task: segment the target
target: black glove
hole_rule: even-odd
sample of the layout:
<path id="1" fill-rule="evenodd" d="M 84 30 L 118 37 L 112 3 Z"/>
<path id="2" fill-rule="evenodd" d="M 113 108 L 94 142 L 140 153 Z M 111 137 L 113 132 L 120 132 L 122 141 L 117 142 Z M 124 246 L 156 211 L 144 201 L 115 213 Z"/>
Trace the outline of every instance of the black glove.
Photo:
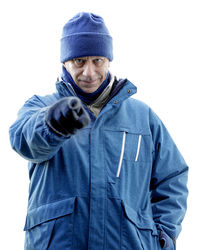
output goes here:
<path id="1" fill-rule="evenodd" d="M 50 107 L 47 112 L 45 119 L 49 127 L 55 132 L 60 135 L 62 135 L 67 136 L 71 134 L 75 134 L 77 130 L 89 125 L 90 121 L 89 115 L 88 114 L 84 109 L 82 105 L 80 100 L 76 97 L 65 97 L 60 100 L 51 106 Z"/>

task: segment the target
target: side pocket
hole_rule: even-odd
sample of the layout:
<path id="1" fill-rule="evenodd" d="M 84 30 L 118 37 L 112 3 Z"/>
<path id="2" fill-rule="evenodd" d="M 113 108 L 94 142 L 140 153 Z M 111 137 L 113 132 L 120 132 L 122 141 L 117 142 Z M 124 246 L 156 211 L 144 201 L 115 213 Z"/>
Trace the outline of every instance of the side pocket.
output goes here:
<path id="1" fill-rule="evenodd" d="M 27 230 L 26 232 L 25 239 L 25 250 L 32 250 L 47 249 L 50 241 L 55 223 L 55 220 L 50 220 L 52 221 L 45 222 L 32 228 Z"/>
<path id="2" fill-rule="evenodd" d="M 161 247 L 159 243 L 159 238 L 157 230 L 154 222 L 152 218 L 147 214 L 142 214 L 137 212 L 125 203 L 122 200 L 122 207 L 124 212 L 124 216 L 122 226 L 122 245 L 123 245 L 125 249 L 149 250 L 151 249 L 154 250 L 161 250 Z"/>
<path id="3" fill-rule="evenodd" d="M 31 209 L 28 213 L 26 218 L 26 222 L 24 230 L 26 231 L 25 242 L 25 250 L 33 250 L 60 249 L 64 249 L 67 245 L 70 249 L 72 242 L 73 222 L 73 218 L 72 214 L 74 210 L 75 197 L 70 198 L 41 206 L 37 208 Z M 65 230 L 62 229 L 65 228 Z"/>

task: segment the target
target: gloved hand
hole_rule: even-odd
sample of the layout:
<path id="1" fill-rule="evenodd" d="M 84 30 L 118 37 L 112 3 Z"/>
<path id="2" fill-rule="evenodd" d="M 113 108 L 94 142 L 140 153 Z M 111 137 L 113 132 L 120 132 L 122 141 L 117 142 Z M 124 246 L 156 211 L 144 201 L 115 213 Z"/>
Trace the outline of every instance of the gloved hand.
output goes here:
<path id="1" fill-rule="evenodd" d="M 77 130 L 89 125 L 90 121 L 89 115 L 88 114 L 84 109 L 82 105 L 80 100 L 76 97 L 65 97 L 58 101 L 49 108 L 46 115 L 45 119 L 49 127 L 55 132 L 60 135 L 62 135 L 67 136 L 71 134 L 75 134 Z"/>

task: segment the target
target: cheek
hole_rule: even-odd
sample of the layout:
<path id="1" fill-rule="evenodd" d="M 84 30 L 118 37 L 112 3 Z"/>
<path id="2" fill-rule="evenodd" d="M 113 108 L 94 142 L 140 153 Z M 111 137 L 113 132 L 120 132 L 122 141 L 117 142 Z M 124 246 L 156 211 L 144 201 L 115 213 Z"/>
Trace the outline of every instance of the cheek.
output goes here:
<path id="1" fill-rule="evenodd" d="M 69 71 L 68 71 L 72 77 L 74 81 L 76 80 L 81 73 L 79 70 L 75 69 L 72 67 L 71 67 Z"/>
<path id="2" fill-rule="evenodd" d="M 68 74 L 69 72 L 72 77 L 76 76 L 76 70 L 71 62 L 69 62 L 69 63 L 65 65 L 66 69 L 68 72 Z"/>
<path id="3" fill-rule="evenodd" d="M 106 65 L 101 71 L 101 74 L 105 80 L 106 77 L 108 72 L 108 67 Z"/>

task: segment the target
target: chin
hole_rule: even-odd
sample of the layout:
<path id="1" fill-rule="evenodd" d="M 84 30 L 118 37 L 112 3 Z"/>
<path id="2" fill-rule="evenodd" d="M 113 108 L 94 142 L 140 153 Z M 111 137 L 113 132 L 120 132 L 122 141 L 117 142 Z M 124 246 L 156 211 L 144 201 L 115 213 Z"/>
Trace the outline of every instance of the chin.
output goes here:
<path id="1" fill-rule="evenodd" d="M 90 93 L 92 93 L 96 91 L 97 89 L 98 88 L 94 89 L 83 89 L 83 91 L 89 94 Z"/>
<path id="2" fill-rule="evenodd" d="M 87 87 L 85 86 L 81 88 L 84 92 L 88 93 L 92 93 L 96 91 L 100 86 L 98 85 L 99 86 L 94 85 L 96 86 L 91 87 L 93 86 L 89 87 Z"/>

